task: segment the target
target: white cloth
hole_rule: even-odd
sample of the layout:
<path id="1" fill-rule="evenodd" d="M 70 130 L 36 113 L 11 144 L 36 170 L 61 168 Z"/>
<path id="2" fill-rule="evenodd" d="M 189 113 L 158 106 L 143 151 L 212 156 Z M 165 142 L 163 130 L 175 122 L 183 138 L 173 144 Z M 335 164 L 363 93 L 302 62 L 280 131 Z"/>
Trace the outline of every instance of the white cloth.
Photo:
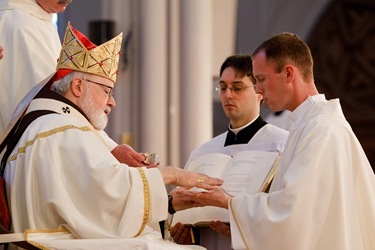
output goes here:
<path id="1" fill-rule="evenodd" d="M 60 101 L 42 98 L 33 100 L 27 111 L 47 108 L 59 113 L 41 116 L 31 123 L 22 136 L 9 158 L 4 175 L 6 186 L 8 201 L 12 217 L 12 227 L 15 232 L 22 232 L 26 229 L 40 229 L 57 228 L 62 225 L 71 232 L 71 236 L 80 240 L 67 239 L 58 241 L 41 238 L 37 240 L 40 244 L 56 249 L 92 249 L 94 244 L 96 249 L 143 249 L 163 249 L 187 249 L 163 241 L 158 230 L 158 222 L 167 218 L 167 194 L 163 179 L 158 169 L 150 169 L 142 168 L 145 175 L 143 179 L 138 168 L 132 168 L 118 162 L 110 152 L 101 137 L 81 113 L 72 106 Z M 142 221 L 149 212 L 147 223 L 141 235 L 132 240 L 142 228 Z M 146 205 L 149 196 L 149 210 Z M 143 188 L 146 182 L 149 189 Z"/>
<path id="2" fill-rule="evenodd" d="M 291 119 L 290 116 L 291 112 L 287 110 L 285 110 L 281 112 L 281 114 L 276 115 L 274 114 L 276 113 L 272 112 L 265 117 L 265 121 L 276 126 L 284 129 L 288 131 L 289 131 L 293 124 Z"/>
<path id="3" fill-rule="evenodd" d="M 99 131 L 98 130 L 99 135 L 103 138 L 106 143 L 107 147 L 110 150 L 108 151 L 112 151 L 115 147 L 119 146 L 118 145 L 113 139 L 109 137 L 107 133 L 103 130 Z"/>
<path id="4" fill-rule="evenodd" d="M 375 249 L 375 177 L 367 158 L 360 144 L 343 114 L 338 99 L 327 101 L 323 95 L 318 95 L 307 98 L 291 115 L 294 124 L 290 131 L 289 138 L 269 194 L 248 195 L 240 197 L 234 197 L 231 202 L 234 209 L 230 209 L 232 232 L 232 242 L 235 249 L 246 249 L 241 236 L 241 231 L 248 247 L 252 249 L 272 249 L 305 250 L 313 249 L 320 250 L 370 250 Z"/>
<path id="5" fill-rule="evenodd" d="M 288 132 L 271 124 L 267 124 L 260 129 L 256 133 L 251 139 L 248 144 L 239 144 L 231 145 L 224 147 L 225 142 L 228 132 L 225 132 L 219 135 L 204 143 L 194 150 L 191 154 L 185 166 L 188 166 L 191 161 L 203 155 L 210 153 L 222 153 L 226 154 L 231 155 L 236 152 L 247 150 L 253 150 L 276 151 L 282 153 L 284 149 L 288 135 Z"/>
<path id="6" fill-rule="evenodd" d="M 195 249 L 200 250 L 204 250 L 204 248 L 199 246 L 191 245 L 186 246 L 178 245 L 172 242 L 161 239 L 159 233 L 155 231 L 138 237 L 129 239 L 120 238 L 107 240 L 109 239 L 59 239 L 57 236 L 54 240 L 46 239 L 38 239 L 38 243 L 49 249 L 70 250 L 83 250 L 81 249 L 90 250 L 94 249 L 111 250 L 127 250 L 131 249 L 146 250 L 186 250 L 188 249 L 193 250 Z M 60 238 L 66 238 L 65 236 Z"/>
<path id="7" fill-rule="evenodd" d="M 258 150 L 276 152 L 282 153 L 284 149 L 288 136 L 288 132 L 275 126 L 270 124 L 267 124 L 257 131 L 257 132 L 251 139 L 248 144 L 237 144 L 224 147 L 226 137 L 228 132 L 226 132 L 217 136 L 203 144 L 194 150 L 188 160 L 186 166 L 188 166 L 189 162 L 205 154 L 214 152 L 232 155 L 236 152 L 247 150 Z M 202 228 L 200 231 L 200 244 L 208 249 L 217 250 L 226 250 L 231 249 L 231 238 L 225 236 L 214 231 L 209 228 Z"/>
<path id="8" fill-rule="evenodd" d="M 55 71 L 58 57 L 61 49 L 61 44 L 56 27 L 52 21 L 53 15 L 46 12 L 33 0 L 2 0 L 0 3 L 0 31 L 1 29 L 0 43 L 4 48 L 4 56 L 0 63 L 0 84 L 1 88 L 0 95 L 0 136 L 2 135 L 16 107 L 23 97 L 36 85 Z"/>

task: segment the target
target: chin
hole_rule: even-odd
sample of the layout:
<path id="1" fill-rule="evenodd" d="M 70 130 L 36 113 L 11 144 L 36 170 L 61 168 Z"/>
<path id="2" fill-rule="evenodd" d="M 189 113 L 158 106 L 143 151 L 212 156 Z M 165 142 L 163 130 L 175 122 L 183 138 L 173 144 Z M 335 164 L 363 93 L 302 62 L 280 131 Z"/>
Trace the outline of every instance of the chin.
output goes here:
<path id="1" fill-rule="evenodd" d="M 104 130 L 106 126 L 92 126 L 98 131 Z"/>
<path id="2" fill-rule="evenodd" d="M 107 124 L 107 122 L 104 123 L 100 124 L 99 124 L 93 127 L 97 130 L 104 130 L 106 128 Z"/>
<path id="3" fill-rule="evenodd" d="M 98 119 L 92 120 L 90 121 L 92 125 L 96 130 L 101 131 L 99 130 L 104 130 L 106 127 L 108 123 L 108 119 L 109 118 L 105 117 L 107 119 L 101 118 L 103 119 Z"/>

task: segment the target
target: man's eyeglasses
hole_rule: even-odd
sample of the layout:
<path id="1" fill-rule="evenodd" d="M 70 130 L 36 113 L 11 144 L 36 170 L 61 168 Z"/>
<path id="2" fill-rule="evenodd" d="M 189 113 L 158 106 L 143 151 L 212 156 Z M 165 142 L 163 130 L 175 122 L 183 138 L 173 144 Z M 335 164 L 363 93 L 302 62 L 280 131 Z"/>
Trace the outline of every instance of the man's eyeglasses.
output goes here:
<path id="1" fill-rule="evenodd" d="M 235 87 L 222 86 L 219 84 L 215 87 L 215 91 L 219 92 L 221 94 L 227 93 L 226 92 L 228 88 L 233 95 L 233 93 L 237 94 L 241 93 L 241 92 L 250 87 L 254 87 L 254 90 L 256 85 L 254 84 L 251 86 L 246 86 L 248 85 L 242 86 L 233 86 Z"/>
<path id="2" fill-rule="evenodd" d="M 82 79 L 85 81 L 93 83 L 103 87 L 109 88 L 109 91 L 105 91 L 105 92 L 108 96 L 108 98 L 112 97 L 113 95 L 114 90 L 113 87 L 107 85 L 94 81 L 87 79 Z"/>

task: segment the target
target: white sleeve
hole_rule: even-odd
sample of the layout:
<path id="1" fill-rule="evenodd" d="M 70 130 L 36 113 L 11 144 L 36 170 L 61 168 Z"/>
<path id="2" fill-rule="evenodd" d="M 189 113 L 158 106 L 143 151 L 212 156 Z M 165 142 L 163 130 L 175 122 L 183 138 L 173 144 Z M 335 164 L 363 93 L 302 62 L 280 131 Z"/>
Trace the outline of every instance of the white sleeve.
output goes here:
<path id="1" fill-rule="evenodd" d="M 109 137 L 107 133 L 103 130 L 99 131 L 98 132 L 105 142 L 109 151 L 111 151 L 116 147 L 118 146 L 118 143 L 117 143 L 112 139 Z"/>

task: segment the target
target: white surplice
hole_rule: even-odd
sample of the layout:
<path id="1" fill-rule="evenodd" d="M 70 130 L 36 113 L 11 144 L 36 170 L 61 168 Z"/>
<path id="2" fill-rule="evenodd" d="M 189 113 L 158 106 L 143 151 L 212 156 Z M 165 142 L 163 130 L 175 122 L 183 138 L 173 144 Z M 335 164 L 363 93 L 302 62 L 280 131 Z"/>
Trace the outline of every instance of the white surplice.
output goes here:
<path id="1" fill-rule="evenodd" d="M 53 16 L 45 11 L 33 0 L 2 0 L 0 3 L 0 28 L 1 32 L 0 41 L 0 45 L 4 47 L 4 56 L 0 63 L 0 84 L 1 88 L 0 95 L 0 136 L 2 135 L 16 107 L 21 100 L 28 92 L 32 88 L 55 71 L 61 47 L 61 42 L 55 25 L 52 20 Z"/>
<path id="2" fill-rule="evenodd" d="M 237 152 L 248 150 L 258 150 L 282 153 L 284 149 L 288 135 L 288 132 L 275 126 L 270 124 L 266 124 L 260 129 L 256 133 L 247 144 L 238 144 L 226 146 L 224 147 L 228 131 L 219 135 L 204 143 L 193 151 L 192 152 L 185 166 L 188 166 L 191 161 L 203 155 L 210 153 L 221 153 L 231 155 Z"/>
<path id="3" fill-rule="evenodd" d="M 6 183 L 7 196 L 12 218 L 12 227 L 15 232 L 22 232 L 26 229 L 42 229 L 40 238 L 36 238 L 37 243 L 52 249 L 94 249 L 123 249 L 187 249 L 187 247 L 164 241 L 160 235 L 158 222 L 167 218 L 167 194 L 163 179 L 158 169 L 133 168 L 118 162 L 110 152 L 101 137 L 81 113 L 73 106 L 68 103 L 46 98 L 39 98 L 32 101 L 27 111 L 47 109 L 58 113 L 41 116 L 29 125 L 9 157 L 4 176 Z M 43 234 L 45 229 L 55 229 L 62 226 L 70 231 L 68 238 L 79 238 L 53 240 L 49 238 L 49 233 Z"/>
<path id="4" fill-rule="evenodd" d="M 257 150 L 283 153 L 284 148 L 288 137 L 288 132 L 275 126 L 270 124 L 266 124 L 260 129 L 256 133 L 247 144 L 237 144 L 224 147 L 225 142 L 228 132 L 223 133 L 206 142 L 194 150 L 188 160 L 186 166 L 193 160 L 203 155 L 210 153 L 222 153 L 232 155 L 237 152 L 248 150 Z M 200 228 L 200 244 L 208 249 L 217 250 L 226 250 L 231 249 L 231 238 L 225 236 L 216 232 L 209 228 Z"/>
<path id="5" fill-rule="evenodd" d="M 327 101 L 323 94 L 310 97 L 297 108 L 291 115 L 294 124 L 290 131 L 288 142 L 282 156 L 280 166 L 271 187 L 270 194 L 247 195 L 233 198 L 230 207 L 232 238 L 234 249 L 272 249 L 305 250 L 313 249 L 320 250 L 370 250 L 375 249 L 375 177 L 367 158 L 360 144 L 346 120 L 341 109 L 338 99 Z"/>

